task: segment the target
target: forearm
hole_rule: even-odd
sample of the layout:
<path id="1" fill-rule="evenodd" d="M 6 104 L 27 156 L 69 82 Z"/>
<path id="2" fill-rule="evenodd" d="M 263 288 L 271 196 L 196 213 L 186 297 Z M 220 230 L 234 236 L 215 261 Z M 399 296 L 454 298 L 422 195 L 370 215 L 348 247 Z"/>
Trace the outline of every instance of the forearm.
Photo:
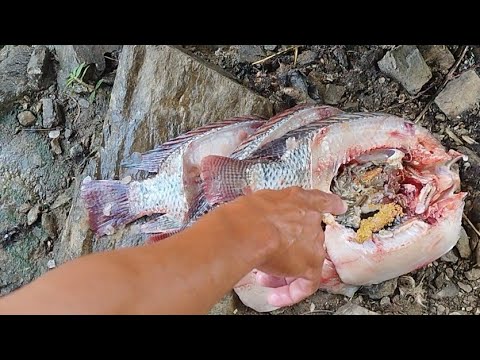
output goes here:
<path id="1" fill-rule="evenodd" d="M 64 313 L 85 314 L 162 313 L 166 314 L 185 313 L 205 313 L 249 271 L 260 263 L 270 252 L 274 251 L 275 244 L 269 243 L 266 237 L 249 238 L 244 236 L 240 228 L 232 229 L 229 217 L 232 212 L 221 212 L 214 216 L 207 216 L 192 227 L 175 236 L 152 245 L 94 254 L 78 259 L 53 270 L 21 289 L 0 300 L 0 313 Z"/>

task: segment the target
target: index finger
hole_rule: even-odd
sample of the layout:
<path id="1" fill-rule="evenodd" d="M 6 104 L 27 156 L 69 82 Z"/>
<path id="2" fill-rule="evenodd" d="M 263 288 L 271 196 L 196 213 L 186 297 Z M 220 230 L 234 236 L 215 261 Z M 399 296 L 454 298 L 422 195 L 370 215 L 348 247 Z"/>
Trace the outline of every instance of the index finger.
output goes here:
<path id="1" fill-rule="evenodd" d="M 331 193 L 327 193 L 320 190 L 312 189 L 308 190 L 302 189 L 298 193 L 305 205 L 310 208 L 314 210 L 326 213 L 330 213 L 334 215 L 339 215 L 345 213 L 347 210 L 347 205 L 338 195 Z"/>

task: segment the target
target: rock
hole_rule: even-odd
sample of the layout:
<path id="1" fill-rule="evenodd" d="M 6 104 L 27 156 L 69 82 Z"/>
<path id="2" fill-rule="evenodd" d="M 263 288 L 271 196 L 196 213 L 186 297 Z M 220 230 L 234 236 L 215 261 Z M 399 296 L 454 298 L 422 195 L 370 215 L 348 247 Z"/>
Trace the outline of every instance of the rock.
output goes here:
<path id="1" fill-rule="evenodd" d="M 455 263 L 458 261 L 458 257 L 455 254 L 453 250 L 453 249 L 451 250 L 441 257 L 441 260 L 446 262 Z"/>
<path id="2" fill-rule="evenodd" d="M 60 143 L 59 138 L 53 138 L 50 143 L 52 151 L 57 155 L 63 154 L 62 153 L 62 149 Z"/>
<path id="3" fill-rule="evenodd" d="M 450 81 L 435 99 L 436 104 L 445 115 L 452 119 L 471 109 L 480 102 L 480 79 L 474 70 L 469 70 L 460 75 L 459 77 Z"/>
<path id="4" fill-rule="evenodd" d="M 57 235 L 57 227 L 55 218 L 53 214 L 49 213 L 43 213 L 42 215 L 41 222 L 42 226 L 44 229 L 47 235 L 52 239 L 56 239 Z"/>
<path id="5" fill-rule="evenodd" d="M 457 282 L 457 284 L 459 288 L 467 293 L 470 293 L 472 291 L 472 287 L 470 286 L 471 285 L 465 284 L 462 282 Z"/>
<path id="6" fill-rule="evenodd" d="M 454 275 L 454 272 L 452 268 L 446 268 L 445 271 L 445 273 L 449 279 L 452 279 Z"/>
<path id="7" fill-rule="evenodd" d="M 390 306 L 391 305 L 391 301 L 389 297 L 387 296 L 385 297 L 383 297 L 380 301 L 380 305 L 384 307 L 386 306 Z"/>
<path id="8" fill-rule="evenodd" d="M 468 156 L 468 160 L 471 165 L 475 167 L 480 167 L 480 156 L 477 155 L 477 153 L 468 148 L 464 146 L 460 146 L 456 148 L 459 149 L 457 150 L 463 154 Z M 480 199 L 478 202 L 478 207 L 480 210 Z M 477 216 L 480 221 L 480 212 Z M 475 218 L 471 220 L 474 221 Z"/>
<path id="9" fill-rule="evenodd" d="M 441 315 L 445 314 L 446 309 L 445 306 L 444 306 L 440 304 L 438 305 L 437 306 L 437 315 Z"/>
<path id="10" fill-rule="evenodd" d="M 465 230 L 462 225 L 460 233 L 460 237 L 456 245 L 456 247 L 458 251 L 460 256 L 465 259 L 469 258 L 471 255 L 471 250 L 470 245 L 469 238 Z"/>
<path id="11" fill-rule="evenodd" d="M 45 45 L 39 45 L 35 46 L 29 62 L 27 66 L 27 71 L 28 77 L 32 85 L 35 90 L 41 90 L 47 88 L 54 83 L 55 79 L 55 75 L 51 59 L 51 55 L 50 51 Z"/>
<path id="12" fill-rule="evenodd" d="M 338 308 L 338 310 L 333 314 L 336 315 L 378 315 L 377 313 L 369 310 L 361 306 L 352 303 L 348 303 Z"/>
<path id="13" fill-rule="evenodd" d="M 345 87 L 343 86 L 331 84 L 327 84 L 324 96 L 324 102 L 327 104 L 331 105 L 335 105 L 339 103 L 345 93 Z"/>
<path id="14" fill-rule="evenodd" d="M 58 138 L 60 135 L 60 130 L 53 130 L 48 133 L 49 138 L 54 139 Z"/>
<path id="15" fill-rule="evenodd" d="M 68 128 L 66 128 L 64 133 L 65 139 L 68 139 L 66 140 L 70 139 L 70 138 L 72 135 L 72 130 Z"/>
<path id="16" fill-rule="evenodd" d="M 393 295 L 397 286 L 397 277 L 383 282 L 379 284 L 373 285 L 366 287 L 362 290 L 362 293 L 367 294 L 371 299 L 378 300 L 384 297 Z"/>
<path id="17" fill-rule="evenodd" d="M 444 74 L 448 73 L 449 70 L 455 61 L 454 57 L 447 47 L 443 45 L 423 45 L 419 46 L 419 50 L 422 55 L 425 61 L 432 69 L 437 70 Z"/>
<path id="18" fill-rule="evenodd" d="M 27 74 L 27 66 L 33 49 L 29 46 L 21 45 L 8 45 L 0 49 L 0 114 L 7 110 L 11 104 L 19 99 L 27 93 L 30 89 Z"/>
<path id="19" fill-rule="evenodd" d="M 308 65 L 314 62 L 316 62 L 315 61 L 317 57 L 317 53 L 316 52 L 309 50 L 308 50 L 301 52 L 298 56 L 297 61 L 298 65 L 303 66 Z"/>
<path id="20" fill-rule="evenodd" d="M 37 219 L 40 212 L 40 205 L 38 204 L 36 205 L 30 209 L 27 215 L 27 225 L 29 226 L 33 224 Z"/>
<path id="21" fill-rule="evenodd" d="M 17 118 L 19 122 L 22 126 L 29 126 L 33 125 L 36 121 L 36 117 L 35 116 L 32 112 L 27 110 L 28 111 L 23 111 L 18 114 Z"/>
<path id="22" fill-rule="evenodd" d="M 60 207 L 65 204 L 66 204 L 71 201 L 71 195 L 65 192 L 63 193 L 61 193 L 56 199 L 50 208 L 52 210 L 53 210 Z"/>
<path id="23" fill-rule="evenodd" d="M 228 294 L 223 297 L 220 301 L 211 308 L 208 314 L 211 315 L 233 315 L 236 308 L 236 304 L 234 294 L 233 292 L 229 292 Z"/>
<path id="24" fill-rule="evenodd" d="M 341 66 L 345 68 L 348 68 L 349 64 L 345 49 L 342 47 L 338 47 L 334 49 L 333 54 Z"/>
<path id="25" fill-rule="evenodd" d="M 448 281 L 445 274 L 444 273 L 441 273 L 435 278 L 434 282 L 437 289 L 441 289 L 447 282 Z"/>
<path id="26" fill-rule="evenodd" d="M 261 59 L 265 57 L 267 55 L 266 54 L 260 45 L 241 45 L 239 46 L 238 47 L 238 54 L 239 62 L 241 62 L 252 63 Z"/>
<path id="27" fill-rule="evenodd" d="M 83 154 L 84 150 L 81 144 L 76 144 L 72 146 L 69 151 L 70 158 L 74 159 L 78 158 Z"/>
<path id="28" fill-rule="evenodd" d="M 82 63 L 95 65 L 95 71 L 97 75 L 101 74 L 105 69 L 105 59 L 104 54 L 121 50 L 122 45 L 51 45 L 50 47 L 54 49 L 56 54 L 56 58 L 59 63 L 59 69 L 57 79 L 58 86 L 62 89 L 65 87 L 66 80 L 68 76 L 76 67 Z"/>
<path id="29" fill-rule="evenodd" d="M 55 260 L 51 259 L 49 261 L 48 259 L 47 265 L 48 269 L 52 269 L 56 267 L 56 265 Z"/>
<path id="30" fill-rule="evenodd" d="M 268 51 L 275 51 L 275 50 L 277 47 L 277 45 L 263 45 L 264 49 Z"/>
<path id="31" fill-rule="evenodd" d="M 51 128 L 58 125 L 62 122 L 62 115 L 60 107 L 58 103 L 49 98 L 42 99 L 43 117 L 43 128 Z"/>
<path id="32" fill-rule="evenodd" d="M 417 94 L 428 81 L 432 78 L 432 74 L 428 66 L 416 46 L 406 45 L 402 45 L 392 50 L 387 52 L 383 58 L 378 63 L 380 70 L 387 75 L 397 81 L 412 95 Z"/>
<path id="33" fill-rule="evenodd" d="M 83 98 L 80 98 L 78 101 L 79 106 L 81 106 L 83 108 L 89 108 L 90 104 L 89 101 Z"/>
<path id="34" fill-rule="evenodd" d="M 444 121 L 446 120 L 446 116 L 443 114 L 439 113 L 435 115 L 435 119 L 439 121 Z"/>
<path id="35" fill-rule="evenodd" d="M 111 95 L 108 112 L 105 117 L 98 155 L 87 160 L 84 172 L 76 176 L 73 185 L 73 203 L 64 227 L 54 248 L 56 262 L 61 263 L 87 253 L 109 249 L 141 245 L 146 239 L 133 225 L 98 240 L 90 230 L 84 204 L 79 196 L 80 183 L 88 176 L 97 179 L 122 179 L 132 174 L 120 167 L 120 161 L 135 152 L 143 152 L 151 149 L 165 141 L 194 128 L 205 124 L 243 114 L 254 114 L 267 117 L 272 116 L 272 104 L 266 99 L 249 90 L 235 81 L 221 69 L 202 61 L 175 47 L 165 46 L 142 46 L 124 46 L 120 55 L 116 78 Z"/>
<path id="36" fill-rule="evenodd" d="M 26 203 L 23 204 L 21 204 L 18 209 L 19 212 L 25 214 L 33 207 L 30 204 Z"/>
<path id="37" fill-rule="evenodd" d="M 452 282 L 448 281 L 446 286 L 445 287 L 434 294 L 431 296 L 435 299 L 439 299 L 455 297 L 458 295 L 459 291 L 458 287 Z"/>
<path id="38" fill-rule="evenodd" d="M 480 268 L 472 268 L 472 269 L 466 272 L 465 273 L 465 277 L 469 280 L 471 281 L 478 280 L 480 279 Z"/>

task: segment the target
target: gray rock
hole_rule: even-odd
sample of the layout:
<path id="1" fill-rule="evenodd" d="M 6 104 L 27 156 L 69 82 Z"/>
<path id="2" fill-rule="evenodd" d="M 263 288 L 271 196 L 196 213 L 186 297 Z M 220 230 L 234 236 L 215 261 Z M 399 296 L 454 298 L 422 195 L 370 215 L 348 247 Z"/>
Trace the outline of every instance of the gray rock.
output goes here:
<path id="1" fill-rule="evenodd" d="M 59 138 L 53 138 L 50 143 L 52 151 L 57 155 L 63 154 L 62 153 L 62 149 L 60 143 Z"/>
<path id="2" fill-rule="evenodd" d="M 387 75 L 397 81 L 412 95 L 417 94 L 428 81 L 432 78 L 432 74 L 429 68 L 416 46 L 406 45 L 402 45 L 392 50 L 387 52 L 383 58 L 378 63 L 380 70 Z"/>
<path id="3" fill-rule="evenodd" d="M 345 93 L 346 88 L 344 86 L 332 84 L 328 84 L 325 91 L 324 98 L 324 102 L 327 104 L 331 105 L 335 105 L 339 103 Z"/>
<path id="4" fill-rule="evenodd" d="M 67 140 L 71 137 L 72 133 L 72 130 L 68 128 L 66 128 L 64 134 L 66 140 L 67 138 Z"/>
<path id="5" fill-rule="evenodd" d="M 29 62 L 27 66 L 27 71 L 28 77 L 32 85 L 35 90 L 41 90 L 47 88 L 54 83 L 55 79 L 55 75 L 50 51 L 47 47 L 43 45 L 35 46 Z"/>
<path id="6" fill-rule="evenodd" d="M 465 273 L 465 277 L 469 280 L 471 281 L 478 280 L 480 279 L 480 268 L 472 268 L 472 269 L 466 272 Z"/>
<path id="7" fill-rule="evenodd" d="M 445 270 L 445 274 L 447 275 L 449 279 L 452 279 L 454 275 L 454 272 L 452 268 L 446 268 Z"/>
<path id="8" fill-rule="evenodd" d="M 224 296 L 221 300 L 210 309 L 209 314 L 210 315 L 230 315 L 234 314 L 234 313 L 236 306 L 235 296 L 233 292 L 229 292 L 228 294 Z M 196 299 L 192 299 L 193 302 Z"/>
<path id="9" fill-rule="evenodd" d="M 446 311 L 446 310 L 445 306 L 444 306 L 440 304 L 436 306 L 437 310 L 437 315 L 444 315 Z"/>
<path id="10" fill-rule="evenodd" d="M 441 289 L 449 280 L 447 279 L 445 274 L 444 273 L 440 273 L 435 279 L 434 282 L 437 289 Z"/>
<path id="11" fill-rule="evenodd" d="M 462 282 L 457 282 L 457 284 L 459 288 L 467 293 L 470 293 L 472 291 L 472 287 L 468 284 L 466 284 Z"/>
<path id="12" fill-rule="evenodd" d="M 33 125 L 36 121 L 36 118 L 34 114 L 30 111 L 26 110 L 19 113 L 17 117 L 19 122 L 22 126 L 29 126 Z"/>
<path id="13" fill-rule="evenodd" d="M 40 204 L 39 206 L 38 204 L 31 208 L 27 214 L 27 225 L 32 225 L 38 218 L 39 213 L 40 215 Z"/>
<path id="14" fill-rule="evenodd" d="M 386 307 L 384 306 L 389 306 L 391 305 L 391 301 L 389 297 L 387 296 L 385 297 L 383 297 L 380 301 L 380 305 Z"/>
<path id="15" fill-rule="evenodd" d="M 308 50 L 301 52 L 298 56 L 297 61 L 298 65 L 302 66 L 311 64 L 311 63 L 315 62 L 315 61 L 317 57 L 317 53 L 313 51 L 309 50 Z"/>
<path id="16" fill-rule="evenodd" d="M 47 261 L 47 265 L 48 269 L 52 269 L 56 267 L 56 265 L 55 260 L 51 259 Z"/>
<path id="17" fill-rule="evenodd" d="M 384 297 L 393 295 L 397 287 L 397 277 L 383 282 L 379 284 L 369 286 L 364 288 L 361 292 L 368 295 L 371 299 L 378 300 Z"/>
<path id="18" fill-rule="evenodd" d="M 52 239 L 56 239 L 57 235 L 57 227 L 55 218 L 53 214 L 49 213 L 43 213 L 42 215 L 41 222 L 42 226 L 44 229 L 47 235 Z"/>
<path id="19" fill-rule="evenodd" d="M 29 46 L 20 45 L 16 46 L 7 45 L 0 50 L 0 116 L 15 101 L 19 99 L 30 90 L 27 74 L 27 66 L 33 49 Z"/>
<path id="20" fill-rule="evenodd" d="M 69 153 L 70 157 L 73 159 L 75 159 L 81 156 L 82 155 L 84 150 L 81 144 L 76 144 L 70 148 Z"/>
<path id="21" fill-rule="evenodd" d="M 54 139 L 59 137 L 60 135 L 60 130 L 53 130 L 48 133 L 49 138 Z"/>
<path id="22" fill-rule="evenodd" d="M 105 69 L 105 53 L 109 53 L 121 50 L 121 45 L 51 45 L 50 47 L 54 49 L 56 54 L 56 57 L 59 63 L 59 69 L 57 79 L 58 86 L 62 89 L 65 87 L 65 83 L 68 76 L 77 66 L 84 62 L 86 64 L 94 64 L 96 69 L 96 74 L 101 74 Z"/>
<path id="23" fill-rule="evenodd" d="M 456 245 L 456 247 L 458 251 L 460 256 L 465 259 L 469 258 L 471 255 L 471 250 L 470 245 L 469 238 L 464 228 L 462 226 L 459 239 Z"/>
<path id="24" fill-rule="evenodd" d="M 441 260 L 446 262 L 455 263 L 458 261 L 458 257 L 455 254 L 453 250 L 453 249 L 451 250 L 441 257 Z"/>
<path id="25" fill-rule="evenodd" d="M 140 245 L 146 240 L 134 225 L 97 240 L 89 229 L 87 216 L 82 199 L 78 196 L 81 182 L 87 177 L 107 179 L 117 178 L 122 179 L 131 174 L 119 166 L 120 161 L 135 151 L 144 152 L 167 140 L 196 127 L 216 121 L 243 114 L 255 114 L 268 117 L 272 115 L 272 104 L 266 99 L 257 95 L 235 81 L 222 70 L 197 59 L 178 48 L 167 46 L 123 46 L 111 96 L 109 109 L 104 121 L 101 145 L 98 157 L 89 158 L 83 173 L 75 177 L 72 207 L 59 240 L 54 249 L 56 262 L 60 263 L 94 251 Z"/>
<path id="26" fill-rule="evenodd" d="M 83 108 L 89 108 L 90 104 L 91 103 L 87 102 L 89 101 L 83 98 L 80 98 L 78 101 L 79 106 L 81 106 Z"/>
<path id="27" fill-rule="evenodd" d="M 454 63 L 455 59 L 453 55 L 445 45 L 423 45 L 419 46 L 419 50 L 423 57 L 425 61 L 432 69 L 440 71 L 442 73 L 446 74 Z"/>
<path id="28" fill-rule="evenodd" d="M 261 46 L 257 45 L 241 45 L 239 46 L 238 47 L 238 56 L 239 62 L 243 62 L 250 63 L 257 61 L 265 57 L 266 55 L 265 51 L 263 50 Z"/>
<path id="29" fill-rule="evenodd" d="M 450 81 L 435 99 L 436 104 L 445 115 L 452 119 L 471 109 L 480 102 L 480 79 L 474 70 L 469 70 L 462 74 L 457 78 Z"/>
<path id="30" fill-rule="evenodd" d="M 275 51 L 275 50 L 277 47 L 277 45 L 263 45 L 264 49 L 268 51 Z"/>
<path id="31" fill-rule="evenodd" d="M 459 291 L 458 287 L 452 282 L 448 281 L 446 286 L 445 287 L 434 294 L 431 296 L 435 299 L 439 299 L 455 297 L 458 295 Z"/>
<path id="32" fill-rule="evenodd" d="M 337 309 L 337 311 L 333 314 L 336 315 L 378 315 L 377 313 L 369 310 L 363 307 L 349 302 L 349 303 L 346 304 Z"/>
<path id="33" fill-rule="evenodd" d="M 338 47 L 334 49 L 333 54 L 342 67 L 346 68 L 350 65 L 349 64 L 345 49 L 342 47 Z"/>
<path id="34" fill-rule="evenodd" d="M 49 98 L 42 99 L 43 117 L 43 128 L 51 128 L 60 124 L 63 120 L 62 116 L 61 109 L 58 103 Z"/>

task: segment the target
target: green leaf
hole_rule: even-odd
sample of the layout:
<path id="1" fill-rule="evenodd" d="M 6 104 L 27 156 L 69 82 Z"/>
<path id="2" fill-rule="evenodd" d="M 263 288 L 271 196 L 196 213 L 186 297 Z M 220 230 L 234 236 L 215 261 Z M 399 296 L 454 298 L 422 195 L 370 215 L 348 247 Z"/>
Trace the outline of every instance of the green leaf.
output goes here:
<path id="1" fill-rule="evenodd" d="M 98 90 L 98 89 L 103 82 L 103 79 L 100 79 L 95 86 L 95 91 Z"/>
<path id="2" fill-rule="evenodd" d="M 94 99 L 95 99 L 96 91 L 93 91 L 90 95 L 88 99 L 90 103 L 93 103 Z"/>
<path id="3" fill-rule="evenodd" d="M 85 67 L 83 72 L 80 77 L 80 80 L 83 80 L 83 76 L 84 77 L 86 72 L 88 69 L 90 65 L 89 65 Z"/>

